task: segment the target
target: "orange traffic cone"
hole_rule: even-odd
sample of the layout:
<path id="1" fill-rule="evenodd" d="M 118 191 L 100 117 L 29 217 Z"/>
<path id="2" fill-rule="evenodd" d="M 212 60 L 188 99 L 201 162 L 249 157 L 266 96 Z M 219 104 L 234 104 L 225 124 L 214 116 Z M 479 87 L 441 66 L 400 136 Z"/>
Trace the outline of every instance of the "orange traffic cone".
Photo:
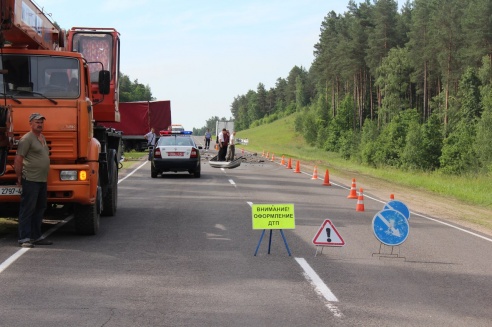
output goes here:
<path id="1" fill-rule="evenodd" d="M 288 163 L 286 168 L 288 169 L 292 169 L 292 160 L 293 159 L 289 158 Z"/>
<path id="2" fill-rule="evenodd" d="M 394 194 L 390 194 L 390 200 L 394 200 Z"/>
<path id="3" fill-rule="evenodd" d="M 282 155 L 281 162 L 280 163 L 282 166 L 285 165 L 284 155 Z"/>
<path id="4" fill-rule="evenodd" d="M 314 166 L 313 174 L 311 179 L 316 180 L 318 179 L 317 166 Z"/>
<path id="5" fill-rule="evenodd" d="M 361 187 L 359 190 L 359 194 L 357 203 L 356 207 L 356 211 L 365 211 L 363 200 L 364 200 L 363 191 L 363 190 Z"/>
<path id="6" fill-rule="evenodd" d="M 296 167 L 294 171 L 294 173 L 301 173 L 300 168 L 300 163 L 298 159 L 296 162 Z"/>
<path id="7" fill-rule="evenodd" d="M 273 153 L 272 156 L 271 161 L 273 162 L 275 160 L 274 155 Z"/>
<path id="8" fill-rule="evenodd" d="M 266 157 L 268 160 L 269 156 L 269 152 L 267 152 Z"/>
<path id="9" fill-rule="evenodd" d="M 265 156 L 265 152 L 264 149 L 261 156 L 264 157 Z"/>
<path id="10" fill-rule="evenodd" d="M 352 182 L 351 189 L 349 195 L 346 197 L 349 199 L 356 199 L 358 198 L 356 188 L 356 181 L 354 177 L 352 180 Z"/>
<path id="11" fill-rule="evenodd" d="M 329 171 L 327 168 L 325 173 L 323 185 L 328 186 L 332 185 L 331 184 L 329 180 Z"/>

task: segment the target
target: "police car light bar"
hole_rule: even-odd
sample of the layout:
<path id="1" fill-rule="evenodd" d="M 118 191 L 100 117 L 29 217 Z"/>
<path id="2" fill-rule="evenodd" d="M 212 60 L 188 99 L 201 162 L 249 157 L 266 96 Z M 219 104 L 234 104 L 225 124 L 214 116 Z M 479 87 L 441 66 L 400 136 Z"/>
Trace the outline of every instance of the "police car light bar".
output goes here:
<path id="1" fill-rule="evenodd" d="M 158 133 L 162 136 L 169 135 L 192 135 L 192 131 L 175 131 L 163 130 Z"/>

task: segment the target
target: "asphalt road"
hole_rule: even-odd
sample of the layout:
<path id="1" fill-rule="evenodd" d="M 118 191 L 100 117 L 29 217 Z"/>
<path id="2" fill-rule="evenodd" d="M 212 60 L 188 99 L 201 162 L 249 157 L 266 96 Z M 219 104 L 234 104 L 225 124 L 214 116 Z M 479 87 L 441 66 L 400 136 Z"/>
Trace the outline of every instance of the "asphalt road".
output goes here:
<path id="1" fill-rule="evenodd" d="M 55 225 L 49 237 L 56 244 L 32 249 L 21 249 L 15 246 L 15 236 L 0 241 L 0 326 L 474 326 L 490 326 L 492 319 L 492 239 L 480 234 L 448 225 L 416 213 L 419 208 L 411 208 L 408 239 L 401 245 L 393 248 L 381 245 L 372 232 L 372 221 L 387 199 L 378 200 L 365 193 L 363 212 L 355 211 L 357 200 L 347 199 L 348 187 L 332 181 L 332 186 L 322 186 L 322 177 L 312 181 L 310 173 L 296 173 L 278 164 L 251 157 L 238 168 L 230 170 L 215 169 L 208 166 L 205 154 L 202 166 L 202 177 L 197 179 L 187 174 L 167 174 L 155 179 L 150 178 L 150 164 L 145 162 L 119 183 L 118 211 L 115 217 L 102 217 L 100 234 L 92 237 L 76 236 L 70 221 L 63 226 Z M 294 204 L 296 229 L 284 231 L 290 255 L 279 231 L 273 230 L 270 251 L 268 255 L 269 234 L 264 237 L 255 256 L 262 231 L 252 229 L 252 203 Z M 312 241 L 325 219 L 330 219 L 345 242 L 344 247 L 325 247 L 322 254 L 317 253 Z"/>

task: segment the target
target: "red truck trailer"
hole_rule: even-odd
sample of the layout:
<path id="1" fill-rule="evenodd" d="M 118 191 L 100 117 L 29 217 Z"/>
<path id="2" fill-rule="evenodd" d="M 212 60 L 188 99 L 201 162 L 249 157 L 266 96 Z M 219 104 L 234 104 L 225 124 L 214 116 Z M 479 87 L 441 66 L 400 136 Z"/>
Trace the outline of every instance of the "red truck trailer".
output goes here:
<path id="1" fill-rule="evenodd" d="M 120 122 L 116 122 L 108 123 L 107 125 L 122 133 L 123 144 L 125 151 L 129 151 L 133 149 L 141 151 L 147 148 L 147 141 L 143 136 L 148 133 L 153 126 L 155 132 L 158 136 L 160 130 L 166 130 L 171 124 L 171 106 L 169 100 L 161 100 L 159 101 L 149 101 L 123 102 L 119 102 Z"/>

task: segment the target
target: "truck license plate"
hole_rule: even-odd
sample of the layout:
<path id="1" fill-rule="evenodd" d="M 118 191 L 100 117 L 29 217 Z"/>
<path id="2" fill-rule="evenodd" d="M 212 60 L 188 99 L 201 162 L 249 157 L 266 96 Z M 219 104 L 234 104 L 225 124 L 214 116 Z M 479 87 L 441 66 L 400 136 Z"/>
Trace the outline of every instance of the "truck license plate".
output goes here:
<path id="1" fill-rule="evenodd" d="M 184 153 L 182 152 L 168 152 L 168 156 L 184 156 Z"/>
<path id="2" fill-rule="evenodd" d="M 11 186 L 7 187 L 0 187 L 0 196 L 19 195 L 21 195 L 22 191 L 22 188 L 17 186 Z"/>

